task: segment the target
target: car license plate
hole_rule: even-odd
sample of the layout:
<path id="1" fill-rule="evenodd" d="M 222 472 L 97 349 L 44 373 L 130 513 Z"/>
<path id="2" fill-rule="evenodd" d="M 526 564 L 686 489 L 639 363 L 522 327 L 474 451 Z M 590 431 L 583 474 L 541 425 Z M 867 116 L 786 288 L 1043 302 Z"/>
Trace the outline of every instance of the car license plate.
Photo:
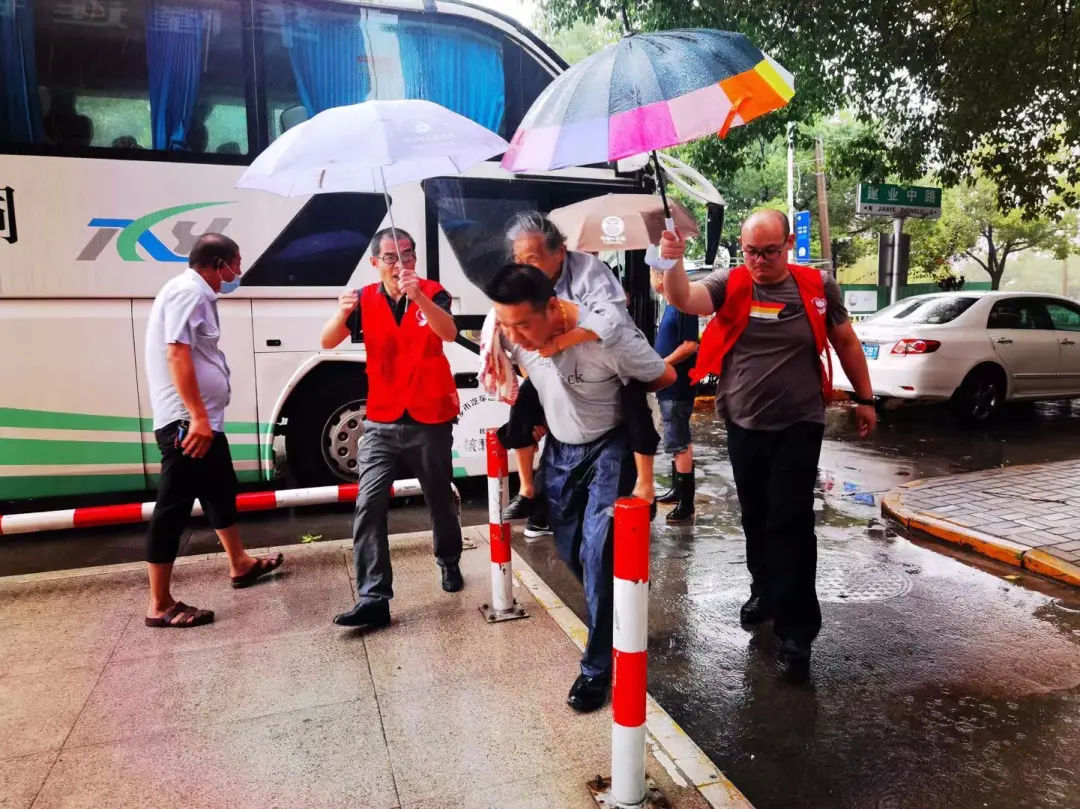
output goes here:
<path id="1" fill-rule="evenodd" d="M 867 359 L 877 359 L 879 355 L 880 345 L 876 344 L 872 344 L 862 343 L 862 348 Z"/>

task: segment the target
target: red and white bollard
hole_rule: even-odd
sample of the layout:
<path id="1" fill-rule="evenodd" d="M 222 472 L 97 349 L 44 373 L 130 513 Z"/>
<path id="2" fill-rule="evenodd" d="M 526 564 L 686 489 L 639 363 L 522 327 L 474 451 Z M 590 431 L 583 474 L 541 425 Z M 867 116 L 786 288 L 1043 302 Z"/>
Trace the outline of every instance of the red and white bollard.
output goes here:
<path id="1" fill-rule="evenodd" d="M 503 514 L 508 504 L 508 456 L 499 439 L 495 428 L 488 428 L 485 433 L 487 457 L 489 516 L 489 536 L 491 567 L 492 593 L 491 602 L 481 605 L 480 609 L 489 623 L 527 617 L 527 612 L 519 606 L 513 596 L 513 577 L 511 555 L 511 525 L 503 520 Z"/>
<path id="2" fill-rule="evenodd" d="M 589 784 L 596 800 L 601 807 L 650 807 L 667 805 L 653 784 L 646 782 L 645 768 L 646 754 L 647 652 L 650 522 L 650 506 L 645 500 L 630 497 L 617 500 L 614 512 L 614 566 L 612 705 L 612 775 L 609 787 L 601 778 Z"/>

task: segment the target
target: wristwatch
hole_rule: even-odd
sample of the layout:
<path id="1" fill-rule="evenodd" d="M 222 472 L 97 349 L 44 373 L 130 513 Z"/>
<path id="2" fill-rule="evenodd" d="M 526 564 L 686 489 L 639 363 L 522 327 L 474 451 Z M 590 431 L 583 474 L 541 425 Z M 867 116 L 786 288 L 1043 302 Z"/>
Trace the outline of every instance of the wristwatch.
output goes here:
<path id="1" fill-rule="evenodd" d="M 875 406 L 875 398 L 872 396 L 868 398 L 863 398 L 852 392 L 850 395 L 851 400 L 857 404 L 867 406 Z"/>

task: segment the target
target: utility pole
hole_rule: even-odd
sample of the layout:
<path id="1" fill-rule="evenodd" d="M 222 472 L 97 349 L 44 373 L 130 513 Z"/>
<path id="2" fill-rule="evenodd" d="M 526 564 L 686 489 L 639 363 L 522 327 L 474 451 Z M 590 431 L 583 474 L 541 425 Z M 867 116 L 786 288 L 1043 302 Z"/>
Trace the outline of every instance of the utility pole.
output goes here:
<path id="1" fill-rule="evenodd" d="M 903 228 L 906 217 L 901 216 L 893 218 L 894 230 L 891 275 L 892 282 L 890 289 L 890 303 L 895 303 L 899 300 L 900 288 L 901 264 L 901 248 L 903 236 Z"/>
<path id="2" fill-rule="evenodd" d="M 1062 287 L 1061 294 L 1064 298 L 1068 296 L 1068 255 L 1062 259 Z"/>
<path id="3" fill-rule="evenodd" d="M 795 126 L 794 122 L 787 123 L 787 202 L 789 221 L 789 226 L 793 231 L 795 227 L 794 192 L 794 165 L 795 159 L 794 132 Z"/>
<path id="4" fill-rule="evenodd" d="M 828 212 L 828 205 L 826 187 L 824 159 L 823 138 L 819 134 L 815 143 L 815 156 L 818 204 L 819 210 L 819 222 L 822 258 L 828 262 L 830 269 L 833 269 L 832 254 Z"/>

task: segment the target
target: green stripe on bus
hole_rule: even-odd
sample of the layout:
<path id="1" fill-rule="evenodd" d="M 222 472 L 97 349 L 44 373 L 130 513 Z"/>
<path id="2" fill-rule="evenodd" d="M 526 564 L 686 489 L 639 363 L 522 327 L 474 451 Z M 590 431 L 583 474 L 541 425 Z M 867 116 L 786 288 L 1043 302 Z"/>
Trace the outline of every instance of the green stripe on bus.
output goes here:
<path id="1" fill-rule="evenodd" d="M 0 477 L 0 500 L 19 500 L 28 498 L 129 491 L 141 491 L 147 488 L 146 476 L 139 474 L 120 474 L 118 475 L 56 475 L 5 477 Z"/>
<path id="2" fill-rule="evenodd" d="M 10 427 L 48 429 L 94 430 L 148 432 L 153 431 L 153 420 L 148 418 L 103 415 L 0 407 L 0 427 Z M 272 425 L 243 421 L 226 421 L 225 426 L 226 432 L 234 434 L 255 433 L 264 439 L 271 431 Z"/>
<path id="3" fill-rule="evenodd" d="M 0 465 L 53 465 L 143 463 L 141 447 L 136 442 L 106 442 L 0 438 Z"/>
<path id="4" fill-rule="evenodd" d="M 110 430 L 123 430 L 138 431 L 142 429 L 142 421 L 136 417 L 112 416 L 46 411 L 0 407 L 0 426 L 51 429 Z"/>

